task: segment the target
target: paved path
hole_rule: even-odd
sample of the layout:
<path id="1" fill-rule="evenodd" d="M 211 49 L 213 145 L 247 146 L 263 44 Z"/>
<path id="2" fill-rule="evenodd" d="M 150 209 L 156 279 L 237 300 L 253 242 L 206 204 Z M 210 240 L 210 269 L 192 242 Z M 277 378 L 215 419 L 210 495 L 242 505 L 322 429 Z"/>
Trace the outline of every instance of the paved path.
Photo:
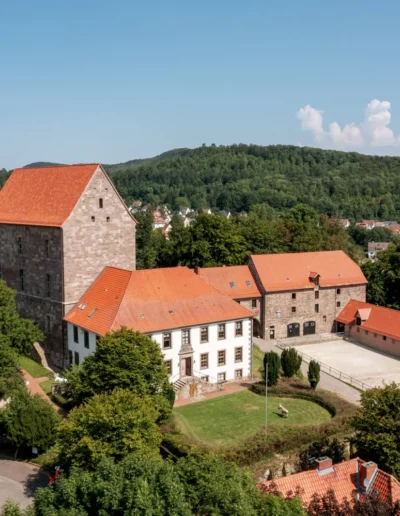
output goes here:
<path id="1" fill-rule="evenodd" d="M 320 376 L 320 382 L 317 389 L 320 388 L 334 392 L 342 397 L 359 406 L 360 400 L 360 392 L 356 389 L 325 373 L 321 371 Z M 253 342 L 264 352 L 272 351 L 277 352 L 280 356 L 282 350 L 270 342 L 259 338 L 253 337 Z M 303 359 L 301 370 L 304 376 L 307 377 L 308 365 Z"/>
<path id="2" fill-rule="evenodd" d="M 219 397 L 248 389 L 250 384 L 249 382 L 245 383 L 238 383 L 229 383 L 225 384 L 223 390 L 214 391 L 198 396 L 190 398 L 184 398 L 176 400 L 174 404 L 174 408 L 197 402 Z"/>
<path id="3" fill-rule="evenodd" d="M 0 509 L 8 498 L 12 499 L 20 504 L 24 508 L 31 503 L 36 489 L 41 486 L 46 486 L 48 483 L 48 477 L 35 466 L 27 463 L 9 460 L 0 460 Z"/>

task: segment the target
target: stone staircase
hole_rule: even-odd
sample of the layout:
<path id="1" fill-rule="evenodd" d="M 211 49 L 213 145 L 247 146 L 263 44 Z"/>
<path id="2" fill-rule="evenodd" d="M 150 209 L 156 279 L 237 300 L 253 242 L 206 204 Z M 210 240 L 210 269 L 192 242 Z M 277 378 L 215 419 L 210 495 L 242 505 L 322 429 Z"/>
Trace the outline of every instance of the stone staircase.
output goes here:
<path id="1" fill-rule="evenodd" d="M 173 388 L 175 392 L 177 392 L 181 390 L 187 383 L 187 381 L 181 379 L 177 379 L 173 384 Z"/>

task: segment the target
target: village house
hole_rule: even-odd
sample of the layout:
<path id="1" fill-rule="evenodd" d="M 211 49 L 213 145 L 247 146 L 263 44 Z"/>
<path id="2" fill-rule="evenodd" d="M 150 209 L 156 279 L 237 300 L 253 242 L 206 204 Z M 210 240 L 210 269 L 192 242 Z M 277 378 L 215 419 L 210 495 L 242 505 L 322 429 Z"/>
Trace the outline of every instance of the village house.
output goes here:
<path id="1" fill-rule="evenodd" d="M 362 229 L 372 230 L 375 226 L 375 221 L 371 220 L 364 220 L 360 222 L 358 222 L 355 224 L 356 226 L 361 228 Z"/>
<path id="2" fill-rule="evenodd" d="M 284 496 L 292 496 L 297 492 L 301 498 L 304 506 L 308 506 L 314 494 L 323 496 L 331 489 L 340 504 L 346 498 L 350 503 L 353 498 L 360 499 L 367 494 L 376 493 L 382 501 L 391 505 L 400 499 L 400 483 L 392 476 L 380 470 L 375 462 L 366 462 L 359 458 L 356 458 L 333 465 L 331 459 L 326 456 L 315 460 L 316 469 L 301 472 L 284 477 L 280 477 L 267 482 L 260 483 L 259 487 L 263 490 L 281 493 Z"/>
<path id="3" fill-rule="evenodd" d="M 98 164 L 16 169 L 0 192 L 0 276 L 11 287 L 17 291 L 16 301 L 18 310 L 22 316 L 30 318 L 37 322 L 46 335 L 45 348 L 53 362 L 60 367 L 64 366 L 66 346 L 63 319 L 106 265 L 135 269 L 135 235 L 136 223 L 103 168 Z"/>
<path id="4" fill-rule="evenodd" d="M 367 255 L 370 260 L 375 260 L 377 257 L 379 251 L 382 251 L 387 249 L 390 244 L 389 242 L 368 242 L 368 248 Z"/>
<path id="5" fill-rule="evenodd" d="M 339 223 L 346 229 L 350 227 L 350 221 L 347 219 L 339 219 Z"/>
<path id="6" fill-rule="evenodd" d="M 242 266 L 231 266 L 203 268 L 197 267 L 194 270 L 199 276 L 221 292 L 253 312 L 254 316 L 253 321 L 253 333 L 256 337 L 261 335 L 261 329 L 260 318 L 262 297 L 250 270 L 246 264 Z"/>
<path id="7" fill-rule="evenodd" d="M 213 386 L 251 376 L 252 324 L 253 313 L 216 289 L 186 267 L 181 267 L 135 271 L 106 267 L 65 318 L 68 328 L 68 340 L 69 360 L 70 364 L 78 364 L 87 356 L 95 351 L 97 339 L 109 332 L 125 327 L 151 336 L 158 344 L 164 355 L 171 382 L 182 390 L 188 384 L 192 384 L 191 395 L 199 394 L 199 390 L 203 385 Z"/>
<path id="8" fill-rule="evenodd" d="M 337 322 L 343 325 L 345 336 L 352 338 L 360 343 L 383 352 L 400 357 L 400 311 L 383 307 L 360 301 L 351 299 L 336 318 Z"/>
<path id="9" fill-rule="evenodd" d="M 367 281 L 359 266 L 342 251 L 257 255 L 252 255 L 248 264 L 262 297 L 260 321 L 262 337 L 272 339 L 280 339 L 312 334 L 337 331 L 336 317 L 351 298 L 365 302 Z"/>

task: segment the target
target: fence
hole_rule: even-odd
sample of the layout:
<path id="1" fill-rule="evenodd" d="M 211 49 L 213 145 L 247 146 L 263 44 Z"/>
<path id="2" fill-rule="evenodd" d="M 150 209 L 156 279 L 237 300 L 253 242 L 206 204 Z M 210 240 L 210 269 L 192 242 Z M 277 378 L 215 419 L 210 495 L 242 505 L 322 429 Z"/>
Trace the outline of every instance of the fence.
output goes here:
<path id="1" fill-rule="evenodd" d="M 337 379 L 341 380 L 341 381 L 359 389 L 364 390 L 373 388 L 369 385 L 347 374 L 319 361 L 312 357 L 300 351 L 296 347 L 296 350 L 303 360 L 308 363 L 312 360 L 316 361 L 320 365 L 321 371 L 322 371 Z M 277 347 L 283 349 L 289 347 L 278 340 Z"/>

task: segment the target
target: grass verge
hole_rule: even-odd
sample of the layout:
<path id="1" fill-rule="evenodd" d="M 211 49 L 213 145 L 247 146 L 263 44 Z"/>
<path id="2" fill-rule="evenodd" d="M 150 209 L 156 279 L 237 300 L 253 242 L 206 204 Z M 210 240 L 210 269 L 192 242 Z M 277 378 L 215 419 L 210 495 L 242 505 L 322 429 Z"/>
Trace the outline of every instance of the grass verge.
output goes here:
<path id="1" fill-rule="evenodd" d="M 261 379 L 262 377 L 262 371 L 263 365 L 264 353 L 257 345 L 253 344 L 253 377 L 256 378 Z"/>
<path id="2" fill-rule="evenodd" d="M 49 396 L 51 395 L 51 388 L 54 381 L 54 380 L 50 378 L 40 383 L 40 385 L 44 392 Z"/>
<path id="3" fill-rule="evenodd" d="M 50 375 L 50 371 L 32 359 L 28 357 L 24 356 L 19 356 L 19 367 L 27 371 L 32 377 L 36 378 L 47 377 Z"/>

